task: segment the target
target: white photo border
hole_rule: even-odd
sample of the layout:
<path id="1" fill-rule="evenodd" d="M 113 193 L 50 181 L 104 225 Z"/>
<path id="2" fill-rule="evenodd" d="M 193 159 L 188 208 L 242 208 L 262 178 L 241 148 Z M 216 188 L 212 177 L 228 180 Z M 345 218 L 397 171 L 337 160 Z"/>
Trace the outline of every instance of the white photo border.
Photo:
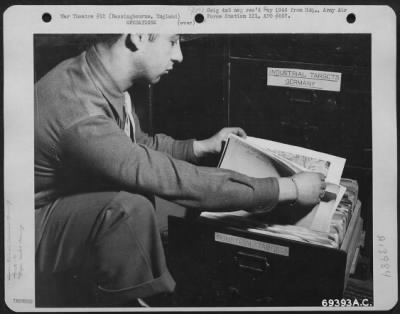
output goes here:
<path id="1" fill-rule="evenodd" d="M 3 14 L 4 40 L 4 192 L 5 252 L 5 300 L 10 309 L 17 311 L 55 311 L 51 308 L 35 308 L 34 227 L 34 144 L 33 134 L 34 100 L 34 67 L 33 42 L 34 34 L 113 33 L 209 33 L 269 33 L 366 33 L 371 34 L 372 119 L 373 163 L 373 253 L 374 306 L 364 310 L 387 310 L 396 305 L 398 296 L 397 269 L 397 132 L 396 107 L 396 14 L 389 6 L 312 5 L 314 9 L 326 7 L 346 8 L 346 12 L 331 14 L 297 14 L 290 19 L 272 20 L 232 19 L 210 20 L 206 18 L 202 24 L 193 22 L 196 14 L 205 12 L 209 6 L 161 6 L 143 5 L 137 6 L 121 5 L 109 6 L 80 5 L 68 6 L 16 5 L 8 8 Z M 61 14 L 73 16 L 74 14 L 91 15 L 115 13 L 122 15 L 133 11 L 137 14 L 178 14 L 178 19 L 157 19 L 157 24 L 129 25 L 122 19 L 96 19 L 62 18 Z M 169 308 L 174 311 L 187 310 L 195 311 L 213 310 L 238 311 L 244 308 Z M 63 311 L 107 311 L 111 308 L 79 309 L 62 308 Z M 218 5 L 217 7 L 245 8 L 252 7 L 266 7 L 262 5 Z M 283 311 L 289 308 L 248 308 L 255 311 Z M 290 310 L 322 310 L 322 307 L 291 307 Z M 350 24 L 345 20 L 349 12 L 355 13 L 356 23 Z M 280 8 L 305 7 L 307 6 L 267 5 L 270 9 Z M 41 21 L 44 12 L 50 13 L 53 19 L 48 23 Z M 112 308 L 113 311 L 133 311 L 144 309 L 124 308 Z M 342 310 L 360 310 L 359 307 L 346 307 Z M 325 310 L 340 310 L 336 307 Z"/>

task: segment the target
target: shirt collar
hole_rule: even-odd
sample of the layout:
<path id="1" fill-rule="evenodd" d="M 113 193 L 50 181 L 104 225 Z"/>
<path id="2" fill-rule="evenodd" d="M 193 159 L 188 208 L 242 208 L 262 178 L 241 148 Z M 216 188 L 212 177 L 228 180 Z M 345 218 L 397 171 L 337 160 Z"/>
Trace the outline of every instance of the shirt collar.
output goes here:
<path id="1" fill-rule="evenodd" d="M 87 50 L 86 56 L 86 60 L 97 87 L 103 95 L 108 101 L 115 109 L 118 113 L 119 117 L 123 118 L 124 95 L 115 82 L 104 66 L 98 55 L 96 48 L 93 46 Z"/>

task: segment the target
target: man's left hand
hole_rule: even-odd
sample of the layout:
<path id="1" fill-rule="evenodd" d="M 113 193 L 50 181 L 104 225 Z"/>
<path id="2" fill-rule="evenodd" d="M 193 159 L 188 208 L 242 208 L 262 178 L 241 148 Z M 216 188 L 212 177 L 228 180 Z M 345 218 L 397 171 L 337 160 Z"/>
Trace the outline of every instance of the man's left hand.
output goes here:
<path id="1" fill-rule="evenodd" d="M 227 127 L 222 129 L 217 133 L 213 136 L 207 139 L 200 141 L 194 141 L 193 145 L 194 151 L 195 156 L 198 158 L 202 157 L 208 154 L 213 154 L 220 153 L 222 149 L 224 143 L 227 139 L 230 134 L 234 134 L 240 137 L 246 138 L 246 132 L 242 129 L 238 127 Z"/>

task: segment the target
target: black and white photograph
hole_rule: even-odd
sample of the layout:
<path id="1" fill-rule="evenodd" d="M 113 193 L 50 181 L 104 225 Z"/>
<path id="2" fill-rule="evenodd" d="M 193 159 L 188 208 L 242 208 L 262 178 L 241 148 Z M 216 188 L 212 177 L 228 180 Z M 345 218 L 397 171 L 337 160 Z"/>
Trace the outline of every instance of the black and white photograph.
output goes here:
<path id="1" fill-rule="evenodd" d="M 389 175 L 386 167 L 395 167 L 395 106 L 391 92 L 383 92 L 389 86 L 395 86 L 388 70 L 387 86 L 382 87 L 382 69 L 376 70 L 377 58 L 392 60 L 392 46 L 387 46 L 387 56 L 375 56 L 380 37 L 371 30 L 349 29 L 348 25 L 363 21 L 362 13 L 371 14 L 371 9 L 328 8 L 344 19 L 337 30 L 328 22 L 327 29 L 276 26 L 277 31 L 263 30 L 247 22 L 243 28 L 213 27 L 212 20 L 219 19 L 281 19 L 308 12 L 306 7 L 249 7 L 210 7 L 173 12 L 148 10 L 148 14 L 119 14 L 108 8 L 107 24 L 118 18 L 127 20 L 128 27 L 105 29 L 99 13 L 92 15 L 98 30 L 91 26 L 90 8 L 72 13 L 70 8 L 40 14 L 43 24 L 55 22 L 61 29 L 48 31 L 42 26 L 30 30 L 28 58 L 18 64 L 19 53 L 10 48 L 6 60 L 14 60 L 8 69 L 5 62 L 5 84 L 15 82 L 15 74 L 24 63 L 31 62 L 26 78 L 29 94 L 28 127 L 5 122 L 5 162 L 12 169 L 24 167 L 29 175 L 19 187 L 31 193 L 23 202 L 13 184 L 5 194 L 5 280 L 11 302 L 31 306 L 33 310 L 185 310 L 247 310 L 349 308 L 390 308 L 391 302 L 383 297 L 382 280 L 397 285 L 396 233 L 390 230 L 396 220 L 397 174 Z M 191 12 L 193 25 L 210 26 L 193 32 L 189 27 L 154 27 L 143 25 L 176 18 L 181 25 L 185 11 Z M 6 94 L 5 115 L 14 119 L 23 107 L 14 108 Z M 13 159 L 21 143 L 29 143 L 26 155 Z M 377 208 L 384 195 L 383 188 L 391 195 L 381 208 Z M 6 172 L 5 179 L 12 181 L 16 173 Z M 328 13 L 327 8 L 320 7 L 318 13 Z M 377 102 L 387 98 L 385 106 Z M 68 31 L 67 23 L 76 25 Z M 18 137 L 21 142 L 9 144 Z"/>

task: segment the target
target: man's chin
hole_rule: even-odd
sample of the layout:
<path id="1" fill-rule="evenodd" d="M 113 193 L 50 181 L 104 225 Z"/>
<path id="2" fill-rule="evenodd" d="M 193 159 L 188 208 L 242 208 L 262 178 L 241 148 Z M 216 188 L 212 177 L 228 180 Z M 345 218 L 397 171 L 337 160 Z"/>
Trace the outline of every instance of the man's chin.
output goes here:
<path id="1" fill-rule="evenodd" d="M 161 76 L 158 76 L 149 80 L 150 84 L 154 84 L 158 83 L 161 79 Z"/>
<path id="2" fill-rule="evenodd" d="M 161 77 L 156 77 L 158 78 L 146 78 L 138 79 L 137 82 L 141 82 L 146 84 L 150 84 L 152 85 L 158 83 L 160 81 Z"/>

